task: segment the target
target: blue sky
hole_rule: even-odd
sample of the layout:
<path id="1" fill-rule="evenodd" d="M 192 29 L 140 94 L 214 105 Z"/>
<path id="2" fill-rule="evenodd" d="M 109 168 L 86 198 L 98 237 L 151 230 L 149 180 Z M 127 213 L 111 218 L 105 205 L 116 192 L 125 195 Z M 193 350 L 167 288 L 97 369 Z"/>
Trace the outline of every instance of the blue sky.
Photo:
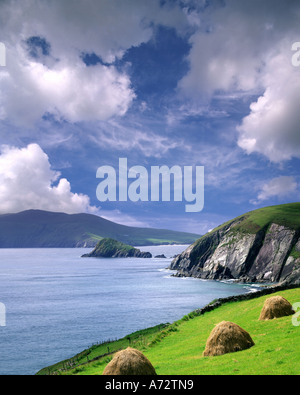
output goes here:
<path id="1" fill-rule="evenodd" d="M 292 65 L 292 44 L 300 41 L 300 3 L 292 0 L 165 0 L 107 0 L 45 1 L 41 0 L 13 1 L 6 0 L 0 3 L 0 41 L 6 45 L 6 66 L 0 69 L 0 213 L 17 212 L 32 208 L 72 213 L 83 212 L 93 213 L 123 224 L 188 231 L 202 234 L 229 219 L 263 206 L 299 201 L 300 135 L 300 68 Z M 129 167 L 139 165 L 149 170 L 153 166 L 205 166 L 205 206 L 200 213 L 185 213 L 185 202 L 98 202 L 96 195 L 98 167 L 108 165 L 118 169 L 119 158 L 127 158 Z"/>

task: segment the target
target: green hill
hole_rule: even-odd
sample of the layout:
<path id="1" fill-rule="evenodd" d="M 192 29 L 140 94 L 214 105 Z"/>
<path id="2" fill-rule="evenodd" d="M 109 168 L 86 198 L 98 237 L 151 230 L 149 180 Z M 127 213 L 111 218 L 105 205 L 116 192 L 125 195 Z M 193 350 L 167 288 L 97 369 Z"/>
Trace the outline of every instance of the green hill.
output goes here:
<path id="1" fill-rule="evenodd" d="M 96 375 L 101 375 L 105 367 L 117 350 L 124 349 L 129 346 L 141 350 L 154 366 L 158 375 L 298 375 L 300 371 L 300 350 L 298 346 L 299 334 L 299 326 L 293 325 L 291 316 L 276 319 L 268 321 L 259 321 L 259 316 L 265 300 L 270 296 L 258 296 L 252 295 L 250 300 L 228 301 L 213 309 L 202 314 L 196 311 L 171 324 L 162 325 L 134 333 L 116 341 L 94 346 L 72 358 L 42 370 L 38 374 Z M 255 345 L 249 349 L 216 357 L 202 357 L 208 336 L 217 323 L 225 320 L 233 322 L 239 325 L 249 333 L 254 341 Z M 300 298 L 300 288 L 282 290 L 271 295 L 282 295 L 292 304 L 299 302 Z M 296 323 L 300 323 L 298 316 Z"/>
<path id="2" fill-rule="evenodd" d="M 71 215 L 63 213 L 59 213 L 36 210 L 29 210 L 14 214 L 8 214 L 0 215 L 0 248 L 6 248 L 65 247 L 94 247 L 101 238 L 111 238 L 127 244 L 136 246 L 166 244 L 188 244 L 193 243 L 200 235 L 161 229 L 141 228 L 124 226 L 107 220 L 98 216 L 89 214 L 75 214 Z"/>
<path id="3" fill-rule="evenodd" d="M 213 229 L 212 232 L 224 227 L 232 223 L 236 223 L 233 228 L 236 231 L 247 233 L 257 233 L 258 231 L 267 227 L 273 223 L 290 228 L 296 230 L 300 228 L 300 202 L 295 202 L 297 203 L 292 203 L 280 205 L 265 207 L 249 212 L 238 217 L 223 224 L 217 228 Z"/>
<path id="4" fill-rule="evenodd" d="M 278 282 L 287 281 L 291 282 L 300 281 L 300 203 L 287 204 L 262 208 L 242 215 L 221 225 L 202 237 L 173 260 L 169 268 L 177 271 L 177 276 L 189 276 L 206 279 L 234 279 L 249 282 Z"/>

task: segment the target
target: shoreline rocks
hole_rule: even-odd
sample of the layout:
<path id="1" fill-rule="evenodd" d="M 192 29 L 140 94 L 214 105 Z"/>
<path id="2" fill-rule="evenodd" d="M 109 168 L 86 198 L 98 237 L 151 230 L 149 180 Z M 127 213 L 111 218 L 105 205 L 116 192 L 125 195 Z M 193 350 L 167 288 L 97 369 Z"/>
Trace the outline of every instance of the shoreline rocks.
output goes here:
<path id="1" fill-rule="evenodd" d="M 283 282 L 300 284 L 300 258 L 291 251 L 300 252 L 300 230 L 272 223 L 266 228 L 261 229 L 254 233 L 248 233 L 237 231 L 238 221 L 234 221 L 229 224 L 218 229 L 204 236 L 174 259 L 168 269 L 176 271 L 175 277 L 191 277 L 215 280 L 235 280 L 245 283 L 276 283 Z"/>

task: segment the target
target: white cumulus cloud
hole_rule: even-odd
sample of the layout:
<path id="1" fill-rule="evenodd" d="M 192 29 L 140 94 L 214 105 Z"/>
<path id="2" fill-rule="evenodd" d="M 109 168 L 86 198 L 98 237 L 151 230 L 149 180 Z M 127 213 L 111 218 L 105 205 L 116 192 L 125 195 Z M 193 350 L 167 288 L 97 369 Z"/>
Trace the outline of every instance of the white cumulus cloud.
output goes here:
<path id="1" fill-rule="evenodd" d="M 63 212 L 71 214 L 76 213 L 87 212 L 97 214 L 99 210 L 95 207 L 90 205 L 89 197 L 83 194 L 79 194 L 71 192 L 71 186 L 68 180 L 64 178 L 60 178 L 60 173 L 51 169 L 48 156 L 38 144 L 31 144 L 24 148 L 19 148 L 8 146 L 3 146 L 1 151 L 0 160 L 0 213 L 14 213 L 29 209 L 37 209 L 50 211 Z"/>
<path id="2" fill-rule="evenodd" d="M 271 198 L 283 198 L 294 194 L 297 190 L 297 183 L 294 177 L 290 176 L 281 176 L 273 179 L 263 185 L 262 186 L 256 200 L 251 201 L 252 204 L 258 204 L 262 202 L 266 201 Z"/>
<path id="3" fill-rule="evenodd" d="M 300 135 L 299 131 L 300 119 L 299 105 L 300 101 L 300 69 L 294 68 L 291 63 L 291 54 L 289 50 L 289 42 L 285 42 L 285 48 L 286 50 L 269 60 L 264 77 L 264 80 L 266 88 L 263 95 L 260 96 L 257 101 L 251 104 L 249 115 L 244 118 L 240 126 L 238 128 L 239 134 L 238 145 L 248 153 L 258 152 L 264 155 L 273 162 L 281 162 L 296 157 L 300 158 Z"/>
<path id="4" fill-rule="evenodd" d="M 105 120 L 111 117 L 124 115 L 130 106 L 135 95 L 131 88 L 128 76 L 119 72 L 112 66 L 99 65 L 87 68 L 82 61 L 74 65 L 64 61 L 60 61 L 50 68 L 40 62 L 28 59 L 21 48 L 18 53 L 14 52 L 16 56 L 12 66 L 7 66 L 8 71 L 4 70 L 0 75 L 1 94 L 0 99 L 0 118 L 12 120 L 16 124 L 29 125 L 40 119 L 46 113 L 54 114 L 58 118 L 63 118 L 70 122 L 74 122 L 98 120 Z"/>
<path id="5" fill-rule="evenodd" d="M 159 0 L 84 0 L 68 1 L 15 0 L 0 2 L 0 40 L 5 43 L 7 51 L 7 66 L 0 69 L 0 119 L 20 125 L 31 126 L 46 113 L 51 113 L 70 122 L 105 120 L 125 114 L 135 98 L 130 79 L 126 72 L 118 69 L 113 65 L 114 60 L 121 58 L 128 49 L 150 40 L 153 34 L 153 24 L 162 24 L 166 26 L 182 28 L 186 22 L 185 14 L 176 6 L 161 6 Z M 103 61 L 88 68 L 81 58 L 86 54 L 97 56 Z"/>
<path id="6" fill-rule="evenodd" d="M 248 114 L 238 127 L 238 145 L 249 154 L 257 152 L 263 155 L 273 162 L 279 162 L 300 156 L 300 135 L 299 131 L 300 115 L 299 109 L 300 95 L 300 68 L 292 66 L 292 44 L 299 40 L 300 3 L 296 1 L 268 0 L 258 0 L 244 1 L 228 0 L 224 2 L 216 2 L 198 13 L 198 27 L 190 39 L 191 49 L 187 59 L 190 65 L 189 71 L 178 84 L 179 92 L 201 105 L 210 101 L 214 96 L 225 97 L 229 94 L 234 98 L 256 96 L 257 98 L 251 105 Z"/>

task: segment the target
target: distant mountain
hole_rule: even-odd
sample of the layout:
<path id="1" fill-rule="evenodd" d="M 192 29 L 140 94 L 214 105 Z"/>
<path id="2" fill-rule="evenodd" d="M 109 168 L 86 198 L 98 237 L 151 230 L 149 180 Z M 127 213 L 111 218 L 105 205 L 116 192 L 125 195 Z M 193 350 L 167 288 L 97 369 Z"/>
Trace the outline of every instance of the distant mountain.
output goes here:
<path id="1" fill-rule="evenodd" d="M 169 269 L 177 270 L 177 276 L 189 276 L 206 279 L 216 279 L 220 280 L 229 279 L 241 280 L 247 282 L 279 282 L 300 283 L 300 203 L 292 203 L 283 205 L 267 207 L 247 213 L 224 224 L 206 234 L 173 260 Z"/>
<path id="2" fill-rule="evenodd" d="M 0 248 L 40 248 L 53 247 L 62 248 L 85 247 L 94 247 L 103 238 L 112 238 L 124 243 L 135 246 L 167 244 L 190 244 L 199 238 L 200 235 L 168 230 L 147 228 L 129 227 L 112 222 L 98 216 L 89 214 L 69 214 L 52 212 L 37 210 L 29 210 L 14 214 L 8 214 L 0 215 Z"/>

